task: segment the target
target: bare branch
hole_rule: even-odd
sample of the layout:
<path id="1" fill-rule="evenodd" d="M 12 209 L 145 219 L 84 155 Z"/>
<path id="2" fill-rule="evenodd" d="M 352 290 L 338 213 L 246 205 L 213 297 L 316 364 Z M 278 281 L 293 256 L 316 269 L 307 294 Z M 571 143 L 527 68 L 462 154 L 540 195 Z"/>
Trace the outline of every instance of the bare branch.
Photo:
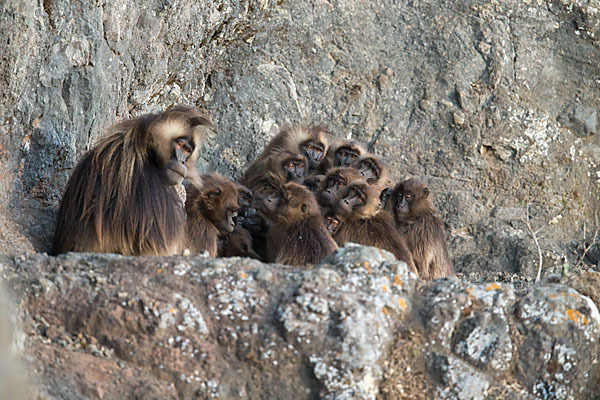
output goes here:
<path id="1" fill-rule="evenodd" d="M 596 210 L 594 213 L 594 221 L 595 225 L 594 234 L 589 246 L 586 242 L 586 236 L 587 234 L 585 220 L 583 226 L 583 237 L 582 242 L 583 248 L 583 252 L 576 264 L 576 267 L 582 266 L 585 258 L 590 249 L 596 244 L 599 235 L 600 227 L 598 221 L 598 214 Z"/>
<path id="2" fill-rule="evenodd" d="M 541 228 L 535 232 L 533 229 L 530 222 L 529 203 L 527 203 L 526 208 L 526 215 L 523 221 L 524 222 L 529 233 L 533 240 L 538 252 L 538 269 L 536 277 L 534 282 L 539 282 L 541 277 L 541 273 L 543 262 L 543 257 L 541 247 L 540 247 L 537 234 L 540 232 Z"/>

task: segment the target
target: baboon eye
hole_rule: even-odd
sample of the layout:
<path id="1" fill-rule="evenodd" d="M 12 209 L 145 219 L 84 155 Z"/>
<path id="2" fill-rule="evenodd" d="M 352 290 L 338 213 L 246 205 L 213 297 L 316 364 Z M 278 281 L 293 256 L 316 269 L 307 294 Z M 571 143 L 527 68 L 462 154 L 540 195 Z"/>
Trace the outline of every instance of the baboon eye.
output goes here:
<path id="1" fill-rule="evenodd" d="M 339 187 L 343 187 L 344 186 L 343 182 L 339 181 L 337 183 L 338 188 Z"/>
<path id="2" fill-rule="evenodd" d="M 295 167 L 294 166 L 293 162 L 289 162 L 291 163 L 288 163 L 288 167 L 291 168 Z"/>
<path id="3" fill-rule="evenodd" d="M 309 144 L 306 146 L 307 151 L 308 150 L 312 150 L 313 149 L 313 145 Z"/>
<path id="4" fill-rule="evenodd" d="M 407 194 L 404 196 L 408 199 L 411 199 L 412 197 L 412 195 L 411 194 Z"/>
<path id="5" fill-rule="evenodd" d="M 345 157 L 347 156 L 347 152 L 345 151 L 341 151 L 339 154 L 340 156 Z"/>
<path id="6" fill-rule="evenodd" d="M 299 163 L 298 166 L 298 168 L 304 168 L 304 163 Z"/>

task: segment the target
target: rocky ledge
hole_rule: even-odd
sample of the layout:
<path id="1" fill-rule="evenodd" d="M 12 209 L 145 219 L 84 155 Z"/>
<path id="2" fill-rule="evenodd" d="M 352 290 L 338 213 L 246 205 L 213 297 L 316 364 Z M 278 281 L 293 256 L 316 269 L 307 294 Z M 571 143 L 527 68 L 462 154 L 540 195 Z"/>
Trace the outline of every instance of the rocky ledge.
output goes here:
<path id="1" fill-rule="evenodd" d="M 498 398 L 591 399 L 600 376 L 598 364 L 600 273 L 588 273 L 565 278 L 555 277 L 520 292 L 502 283 L 472 284 L 454 277 L 423 283 L 388 252 L 350 244 L 336 252 L 318 266 L 301 269 L 237 258 L 219 259 L 204 257 L 124 257 L 115 255 L 69 254 L 55 258 L 43 255 L 0 256 L 0 270 L 18 311 L 2 306 L 1 321 L 6 325 L 6 314 L 19 316 L 12 344 L 24 354 L 26 369 L 39 399 L 95 399 L 134 398 L 152 399 L 193 398 L 303 399 Z"/>

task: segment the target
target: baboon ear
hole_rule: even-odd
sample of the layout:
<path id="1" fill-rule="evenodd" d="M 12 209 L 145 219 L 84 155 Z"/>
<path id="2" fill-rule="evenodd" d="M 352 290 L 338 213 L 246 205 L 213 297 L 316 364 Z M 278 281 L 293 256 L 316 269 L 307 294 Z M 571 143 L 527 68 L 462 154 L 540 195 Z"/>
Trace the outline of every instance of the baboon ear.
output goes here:
<path id="1" fill-rule="evenodd" d="M 306 214 L 308 210 L 308 206 L 306 204 L 302 204 L 301 209 L 304 216 Z"/>
<path id="2" fill-rule="evenodd" d="M 423 190 L 423 194 L 426 199 L 428 197 L 430 192 L 429 191 L 428 187 L 425 187 Z"/>

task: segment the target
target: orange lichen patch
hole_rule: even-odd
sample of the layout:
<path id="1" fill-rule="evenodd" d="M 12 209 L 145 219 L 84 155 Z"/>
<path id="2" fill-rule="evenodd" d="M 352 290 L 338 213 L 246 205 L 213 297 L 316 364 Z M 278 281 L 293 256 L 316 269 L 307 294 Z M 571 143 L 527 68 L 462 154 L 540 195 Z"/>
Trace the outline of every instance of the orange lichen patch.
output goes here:
<path id="1" fill-rule="evenodd" d="M 398 302 L 403 311 L 405 311 L 407 307 L 407 305 L 404 299 L 400 298 L 398 298 Z"/>
<path id="2" fill-rule="evenodd" d="M 496 290 L 500 290 L 501 288 L 501 287 L 498 283 L 494 282 L 492 283 L 491 283 L 486 287 L 486 291 Z"/>
<path id="3" fill-rule="evenodd" d="M 363 264 L 364 268 L 368 271 L 370 272 L 370 266 L 368 261 L 364 261 Z"/>
<path id="4" fill-rule="evenodd" d="M 157 274 L 162 274 L 163 271 L 162 268 L 158 268 L 156 271 Z"/>
<path id="5" fill-rule="evenodd" d="M 388 291 L 389 293 L 389 289 L 388 289 L 387 285 L 382 285 L 382 290 L 387 293 Z"/>
<path id="6" fill-rule="evenodd" d="M 578 325 L 582 323 L 586 326 L 589 322 L 588 318 L 580 312 L 576 310 L 571 309 L 567 309 L 567 314 L 569 319 Z"/>
<path id="7" fill-rule="evenodd" d="M 400 275 L 396 274 L 394 278 L 393 284 L 397 286 L 403 286 L 402 283 L 402 281 Z"/>
<path id="8" fill-rule="evenodd" d="M 473 289 L 472 287 L 468 287 L 466 290 L 467 294 L 468 294 L 468 298 L 471 299 L 473 296 Z"/>
<path id="9" fill-rule="evenodd" d="M 337 353 L 336 353 L 335 357 L 338 358 L 342 357 L 341 356 L 341 353 L 339 352 Z"/>
<path id="10" fill-rule="evenodd" d="M 382 309 L 383 314 L 388 315 L 389 313 L 388 309 L 386 309 L 388 308 L 384 306 Z"/>
<path id="11" fill-rule="evenodd" d="M 242 272 L 241 271 L 240 276 L 242 279 L 246 279 L 248 276 L 246 273 Z"/>
<path id="12" fill-rule="evenodd" d="M 169 311 L 171 314 L 175 314 L 175 312 L 174 308 L 170 306 L 169 309 Z"/>

